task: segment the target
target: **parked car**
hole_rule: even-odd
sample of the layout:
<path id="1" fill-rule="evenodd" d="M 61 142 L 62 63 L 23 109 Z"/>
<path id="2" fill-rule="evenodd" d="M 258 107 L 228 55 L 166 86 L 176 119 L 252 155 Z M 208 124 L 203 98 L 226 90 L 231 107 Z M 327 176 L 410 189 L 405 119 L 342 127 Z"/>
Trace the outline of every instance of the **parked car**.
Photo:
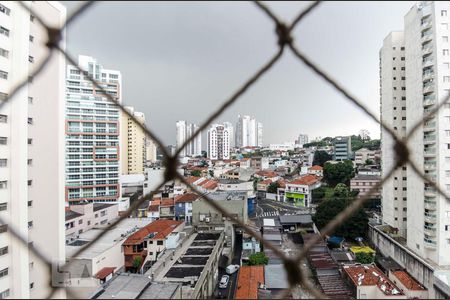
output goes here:
<path id="1" fill-rule="evenodd" d="M 219 283 L 219 288 L 226 288 L 229 282 L 229 275 L 223 275 L 221 278 L 220 282 Z"/>
<path id="2" fill-rule="evenodd" d="M 228 274 L 232 274 L 236 272 L 239 268 L 241 266 L 237 265 L 230 265 L 226 267 L 226 273 Z"/>

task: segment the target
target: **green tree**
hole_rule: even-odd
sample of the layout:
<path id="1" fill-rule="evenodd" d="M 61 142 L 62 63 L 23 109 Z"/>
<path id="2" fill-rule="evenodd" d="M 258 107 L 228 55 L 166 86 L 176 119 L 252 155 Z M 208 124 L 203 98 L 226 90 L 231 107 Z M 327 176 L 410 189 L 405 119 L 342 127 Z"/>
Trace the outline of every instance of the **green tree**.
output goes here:
<path id="1" fill-rule="evenodd" d="M 351 196 L 350 190 L 349 189 L 346 185 L 342 183 L 338 183 L 335 187 L 333 191 L 333 197 L 338 198 L 350 198 Z"/>
<path id="2" fill-rule="evenodd" d="M 325 151 L 319 150 L 321 151 L 315 151 L 313 161 L 313 165 L 319 165 L 323 167 L 326 161 L 332 160 L 332 156 Z"/>
<path id="3" fill-rule="evenodd" d="M 355 175 L 353 164 L 353 162 L 348 160 L 334 164 L 329 163 L 325 163 L 323 171 L 324 171 L 324 179 L 329 185 L 334 187 L 337 183 L 343 183 L 349 185 L 350 181 Z"/>
<path id="4" fill-rule="evenodd" d="M 136 258 L 135 256 L 132 264 L 135 269 L 138 270 L 141 265 L 142 261 L 142 257 L 140 256 L 136 256 Z"/>
<path id="5" fill-rule="evenodd" d="M 333 199 L 323 201 L 319 204 L 316 210 L 316 214 L 313 216 L 313 220 L 318 228 L 321 229 L 324 227 L 341 212 L 354 201 L 353 198 L 347 188 L 344 189 L 343 185 L 338 185 L 334 192 L 343 197 L 337 197 L 335 194 Z M 353 239 L 359 236 L 365 236 L 367 231 L 368 221 L 368 217 L 362 208 L 360 208 L 344 222 L 334 230 L 333 234 Z M 348 194 L 348 198 L 344 196 Z"/>
<path id="6" fill-rule="evenodd" d="M 373 254 L 365 252 L 359 252 L 355 254 L 356 261 L 362 264 L 370 264 L 374 262 L 374 258 L 375 258 Z"/>
<path id="7" fill-rule="evenodd" d="M 260 180 L 261 182 L 261 178 L 254 178 L 253 181 L 253 187 L 254 191 L 257 191 L 257 185 Z"/>
<path id="8" fill-rule="evenodd" d="M 259 253 L 255 253 L 249 256 L 249 265 L 267 265 L 268 263 L 268 258 L 265 254 L 264 252 L 257 252 Z"/>
<path id="9" fill-rule="evenodd" d="M 201 171 L 197 170 L 193 170 L 195 171 L 191 171 L 191 176 L 200 177 L 201 177 Z"/>
<path id="10" fill-rule="evenodd" d="M 325 189 L 324 187 L 320 187 L 313 190 L 312 191 L 312 202 L 315 203 L 320 203 L 325 197 Z"/>
<path id="11" fill-rule="evenodd" d="M 277 190 L 279 186 L 279 183 L 277 182 L 272 182 L 268 187 L 267 192 L 270 193 L 277 193 Z"/>
<path id="12" fill-rule="evenodd" d="M 365 164 L 366 165 L 373 165 L 374 163 L 372 160 L 368 159 L 366 159 Z"/>

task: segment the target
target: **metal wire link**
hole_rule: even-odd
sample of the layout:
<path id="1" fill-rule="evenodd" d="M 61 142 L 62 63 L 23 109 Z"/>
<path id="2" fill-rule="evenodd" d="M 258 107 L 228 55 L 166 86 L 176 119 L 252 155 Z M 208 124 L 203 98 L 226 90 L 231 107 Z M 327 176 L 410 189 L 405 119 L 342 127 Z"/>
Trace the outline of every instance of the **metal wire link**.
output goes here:
<path id="1" fill-rule="evenodd" d="M 428 179 L 425 175 L 410 158 L 408 142 L 413 135 L 428 118 L 439 111 L 450 99 L 450 93 L 428 114 L 413 126 L 405 139 L 401 139 L 393 130 L 385 124 L 362 103 L 328 73 L 321 69 L 297 48 L 292 32 L 300 24 L 303 19 L 319 7 L 320 1 L 314 1 L 298 14 L 290 24 L 284 23 L 265 3 L 254 1 L 255 7 L 261 10 L 274 24 L 274 31 L 277 37 L 278 51 L 210 115 L 202 124 L 197 131 L 178 148 L 173 156 L 169 154 L 155 132 L 139 122 L 117 99 L 109 94 L 92 77 L 87 76 L 89 81 L 98 89 L 104 93 L 106 98 L 113 103 L 137 125 L 144 131 L 146 136 L 153 140 L 160 149 L 165 158 L 163 162 L 166 169 L 163 180 L 155 190 L 159 190 L 167 181 L 178 180 L 190 188 L 212 207 L 239 225 L 246 232 L 262 243 L 266 247 L 272 250 L 283 262 L 288 278 L 289 288 L 277 296 L 284 298 L 295 288 L 299 285 L 316 298 L 327 298 L 324 294 L 310 282 L 301 265 L 309 250 L 322 238 L 330 234 L 341 224 L 360 208 L 393 174 L 399 168 L 407 164 L 419 176 L 427 183 L 434 187 L 440 195 L 450 198 L 437 184 Z M 287 47 L 306 67 L 310 69 L 369 117 L 380 125 L 395 141 L 393 150 L 396 154 L 396 163 L 386 174 L 377 185 L 373 186 L 365 196 L 359 196 L 343 211 L 339 214 L 322 229 L 321 233 L 307 242 L 295 257 L 289 257 L 279 249 L 270 243 L 241 220 L 237 219 L 216 202 L 211 200 L 208 195 L 202 193 L 177 172 L 178 157 L 182 150 L 213 122 L 218 117 L 233 104 L 279 61 Z M 45 22 L 45 18 L 37 13 L 33 13 L 39 23 L 47 32 L 47 40 L 44 45 L 49 51 L 43 59 L 30 74 L 24 74 L 24 79 L 19 82 L 11 89 L 6 98 L 0 104 L 0 109 L 16 95 L 18 91 L 27 85 L 28 76 L 39 76 L 45 68 L 53 55 L 58 52 L 80 71 L 84 72 L 70 55 L 59 44 L 66 27 L 77 20 L 93 5 L 95 1 L 84 1 L 67 20 L 61 28 L 55 28 L 50 26 Z M 154 191 L 141 197 L 123 214 L 90 242 L 83 246 L 70 258 L 64 267 L 69 267 L 73 259 L 88 249 L 106 233 L 125 219 L 146 200 L 152 199 Z M 48 266 L 49 273 L 52 269 L 52 261 L 42 250 L 31 246 L 29 249 L 37 258 Z M 27 238 L 22 236 L 15 228 L 9 226 L 8 232 L 21 243 L 23 247 L 28 247 Z M 49 282 L 50 292 L 47 298 L 51 298 L 60 287 L 55 287 Z M 73 298 L 74 294 L 66 288 L 67 295 Z M 23 8 L 29 10 L 29 6 L 19 1 Z M 8 224 L 5 220 L 0 217 L 0 224 Z"/>

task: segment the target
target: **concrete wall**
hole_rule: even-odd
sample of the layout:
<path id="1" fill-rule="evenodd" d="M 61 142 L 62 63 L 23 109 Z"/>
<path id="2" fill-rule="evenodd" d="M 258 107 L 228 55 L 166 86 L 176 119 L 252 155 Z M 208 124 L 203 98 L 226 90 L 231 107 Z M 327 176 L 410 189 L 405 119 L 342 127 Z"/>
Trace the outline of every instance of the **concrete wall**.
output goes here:
<path id="1" fill-rule="evenodd" d="M 408 298 L 428 299 L 428 291 L 426 290 L 410 290 L 393 274 L 390 270 L 389 272 L 389 279 L 392 281 L 404 292 L 407 297 Z"/>

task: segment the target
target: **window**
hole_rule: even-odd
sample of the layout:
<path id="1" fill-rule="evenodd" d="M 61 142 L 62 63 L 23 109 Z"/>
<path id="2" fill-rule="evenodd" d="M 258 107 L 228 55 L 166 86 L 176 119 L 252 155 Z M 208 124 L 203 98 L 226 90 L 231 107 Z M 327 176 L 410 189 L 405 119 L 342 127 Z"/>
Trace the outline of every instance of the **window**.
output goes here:
<path id="1" fill-rule="evenodd" d="M 393 57 L 393 60 L 395 60 L 395 57 Z"/>
<path id="2" fill-rule="evenodd" d="M 8 79 L 8 72 L 7 72 L 0 70 L 0 78 L 2 79 L 6 79 L 4 80 Z"/>
<path id="3" fill-rule="evenodd" d="M 450 69 L 450 63 L 443 63 L 444 70 L 445 69 Z"/>
<path id="4" fill-rule="evenodd" d="M 8 95 L 9 94 L 0 92 L 0 102 L 2 100 L 6 100 L 8 96 Z"/>
<path id="5" fill-rule="evenodd" d="M 401 100 L 406 100 L 406 97 L 401 97 Z"/>
<path id="6" fill-rule="evenodd" d="M 28 159 L 27 162 L 28 165 L 31 166 L 33 162 L 33 160 L 32 159 Z"/>
<path id="7" fill-rule="evenodd" d="M 1 12 L 9 16 L 10 14 L 10 12 L 11 10 L 5 6 L 1 4 L 0 5 L 0 12 Z"/>
<path id="8" fill-rule="evenodd" d="M 448 30 L 448 23 L 442 23 L 441 26 L 443 30 Z"/>
<path id="9" fill-rule="evenodd" d="M 448 231 L 450 227 L 450 225 L 445 225 L 445 231 Z"/>
<path id="10" fill-rule="evenodd" d="M 31 200 L 29 200 L 28 203 L 28 207 L 32 207 L 32 205 L 33 201 Z"/>
<path id="11" fill-rule="evenodd" d="M 28 97 L 28 102 L 29 104 L 33 104 L 33 97 Z"/>
<path id="12" fill-rule="evenodd" d="M 404 206 L 403 211 L 407 211 L 407 208 L 405 207 Z"/>
<path id="13" fill-rule="evenodd" d="M 28 224 L 28 229 L 31 229 L 33 226 L 33 221 L 29 221 Z"/>
<path id="14" fill-rule="evenodd" d="M 34 22 L 35 16 L 31 14 L 30 15 L 30 21 L 33 22 Z"/>
<path id="15" fill-rule="evenodd" d="M 450 218 L 450 211 L 446 211 L 446 217 L 449 218 Z"/>
<path id="16" fill-rule="evenodd" d="M 2 34 L 8 37 L 9 37 L 9 32 L 10 32 L 7 28 L 0 26 L 0 34 Z"/>
<path id="17" fill-rule="evenodd" d="M 444 76 L 443 79 L 444 82 L 450 82 L 450 76 Z"/>
<path id="18" fill-rule="evenodd" d="M 7 137 L 0 137 L 0 145 L 7 145 Z"/>
<path id="19" fill-rule="evenodd" d="M 8 228 L 8 225 L 6 224 L 2 225 L 0 225 L 0 233 L 2 233 L 7 232 Z"/>
<path id="20" fill-rule="evenodd" d="M 163 241 L 162 240 L 158 240 L 157 243 L 157 245 L 163 245 Z"/>
<path id="21" fill-rule="evenodd" d="M 82 224 L 83 222 L 83 220 L 81 218 L 78 222 L 78 224 Z"/>
<path id="22" fill-rule="evenodd" d="M 8 253 L 8 246 L 0 248 L 0 256 L 5 255 Z"/>
<path id="23" fill-rule="evenodd" d="M 0 278 L 4 277 L 8 275 L 8 268 L 6 268 L 0 271 Z"/>
<path id="24" fill-rule="evenodd" d="M 443 54 L 444 56 L 448 56 L 449 54 L 449 49 L 443 49 Z"/>
<path id="25" fill-rule="evenodd" d="M 448 36 L 442 36 L 442 41 L 443 43 L 447 43 L 448 41 Z"/>
<path id="26" fill-rule="evenodd" d="M 0 168 L 5 167 L 7 167 L 7 159 L 0 159 Z"/>
<path id="27" fill-rule="evenodd" d="M 401 61 L 404 61 L 405 59 L 405 57 L 401 57 Z"/>
<path id="28" fill-rule="evenodd" d="M 9 297 L 10 295 L 10 290 L 8 289 L 0 293 L 0 299 L 4 299 Z"/>
<path id="29" fill-rule="evenodd" d="M 30 289 L 33 289 L 34 287 L 34 282 L 33 282 L 31 283 L 30 283 L 29 287 L 30 285 Z"/>
<path id="30" fill-rule="evenodd" d="M 30 35 L 29 36 L 29 40 L 30 42 L 34 42 L 34 36 Z"/>
<path id="31" fill-rule="evenodd" d="M 28 118 L 28 124 L 31 124 L 29 125 L 33 124 L 33 118 Z"/>
<path id="32" fill-rule="evenodd" d="M 2 57 L 8 58 L 9 56 L 9 51 L 5 49 L 1 48 L 0 49 L 0 56 L 4 56 Z"/>
<path id="33" fill-rule="evenodd" d="M 404 216 L 403 221 L 407 221 L 407 218 L 405 217 Z"/>
<path id="34" fill-rule="evenodd" d="M 396 70 L 396 67 L 393 67 L 393 70 Z"/>
<path id="35" fill-rule="evenodd" d="M 7 203 L 0 203 L 0 211 L 4 211 L 7 210 Z"/>
<path id="36" fill-rule="evenodd" d="M 7 181 L 0 181 L 0 189 L 6 189 L 7 187 Z"/>
<path id="37" fill-rule="evenodd" d="M 405 49 L 405 47 L 401 47 L 401 51 L 404 51 Z"/>
<path id="38" fill-rule="evenodd" d="M 406 110 L 406 107 L 402 107 L 402 110 Z"/>
<path id="39" fill-rule="evenodd" d="M 30 63 L 34 63 L 34 57 L 33 56 L 29 56 L 28 59 Z"/>
<path id="40" fill-rule="evenodd" d="M 396 80 L 396 77 L 393 77 L 393 80 Z"/>
<path id="41" fill-rule="evenodd" d="M 32 184 L 32 180 L 28 180 L 28 186 L 31 186 Z"/>
<path id="42" fill-rule="evenodd" d="M 447 10 L 441 10 L 441 16 L 447 16 Z"/>
<path id="43" fill-rule="evenodd" d="M 32 138 L 28 138 L 28 145 L 32 145 L 33 139 Z"/>

